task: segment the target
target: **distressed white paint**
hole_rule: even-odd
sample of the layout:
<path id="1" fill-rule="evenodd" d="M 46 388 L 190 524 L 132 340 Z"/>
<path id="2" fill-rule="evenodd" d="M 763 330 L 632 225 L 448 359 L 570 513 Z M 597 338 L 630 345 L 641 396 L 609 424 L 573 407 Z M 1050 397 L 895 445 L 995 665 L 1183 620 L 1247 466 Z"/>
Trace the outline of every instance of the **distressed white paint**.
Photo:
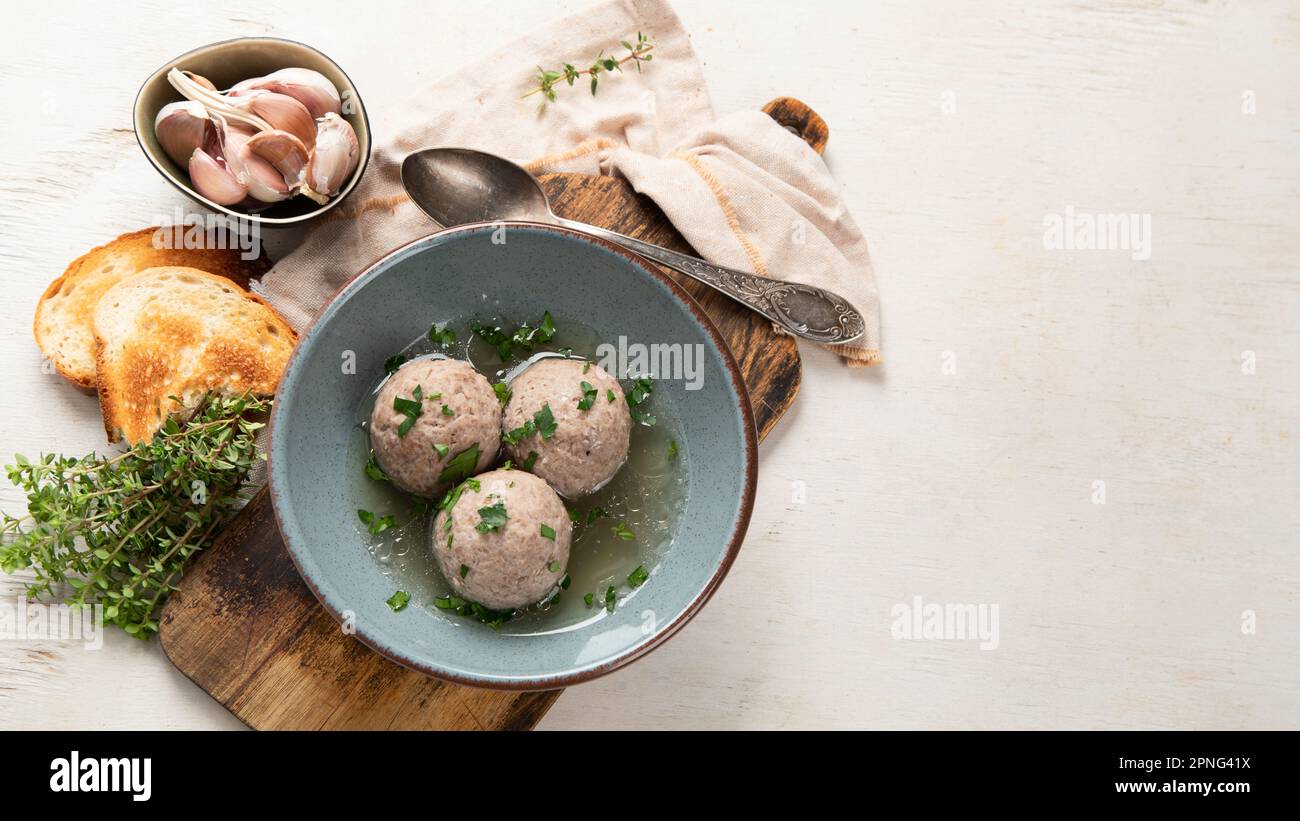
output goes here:
<path id="1" fill-rule="evenodd" d="M 807 351 L 803 392 L 791 414 L 764 447 L 757 509 L 739 562 L 711 605 L 669 645 L 612 677 L 568 691 L 543 722 L 543 727 L 1300 727 L 1300 557 L 1300 272 L 1300 18 L 1288 3 L 912 3 L 769 3 L 680 1 L 720 112 L 755 107 L 782 93 L 808 100 L 833 127 L 828 159 L 871 242 L 883 300 L 886 365 L 872 372 L 848 372 L 824 352 Z M 375 112 L 401 99 L 407 88 L 582 2 L 340 4 L 231 0 L 217 8 L 147 1 L 130 10 L 48 4 L 4 27 L 0 69 L 4 153 L 0 154 L 0 342 L 5 380 L 0 396 L 0 458 L 44 450 L 85 451 L 100 443 L 95 402 L 42 373 L 28 325 L 39 290 L 83 249 L 144 223 L 179 200 L 144 162 L 130 133 L 129 108 L 139 80 L 171 54 L 218 38 L 272 32 L 316 44 L 347 67 Z M 238 727 L 238 723 L 170 667 L 154 646 L 114 635 L 101 652 L 0 642 L 0 727 Z M 891 639 L 891 608 L 917 594 L 929 601 L 999 605 L 1000 647 Z M 1046 251 L 1042 220 L 1069 207 L 1079 212 L 1151 214 L 1154 252 L 1144 263 L 1121 251 Z M 1242 635 L 1242 611 L 1255 611 L 1257 633 Z M 6 487 L 0 504 L 13 511 L 22 501 Z M 1253 352 L 1256 373 L 1242 374 L 1243 351 Z M 1105 504 L 1094 504 L 1095 481 L 1105 482 Z"/>

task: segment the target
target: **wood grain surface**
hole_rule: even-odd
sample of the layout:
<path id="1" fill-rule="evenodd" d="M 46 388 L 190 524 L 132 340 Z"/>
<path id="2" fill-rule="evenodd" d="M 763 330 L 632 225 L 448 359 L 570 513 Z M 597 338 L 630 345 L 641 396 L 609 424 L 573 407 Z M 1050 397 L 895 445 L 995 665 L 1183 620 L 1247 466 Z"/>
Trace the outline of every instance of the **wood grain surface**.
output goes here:
<path id="1" fill-rule="evenodd" d="M 263 489 L 190 569 L 166 605 L 159 623 L 161 646 L 176 667 L 250 727 L 262 729 L 530 729 L 563 691 L 532 693 L 500 692 L 466 687 L 433 679 L 394 663 L 343 632 L 301 580 L 279 536 L 267 491 Z M 675 275 L 709 314 L 737 359 L 750 394 L 760 438 L 769 432 L 794 399 L 800 383 L 801 361 L 793 338 L 776 334 L 768 321 L 694 280 Z M 652 203 L 619 179 L 555 173 L 540 178 L 558 215 L 595 224 L 689 253 L 691 249 Z M 780 110 L 793 113 L 795 130 L 817 116 L 797 101 L 787 101 Z"/>

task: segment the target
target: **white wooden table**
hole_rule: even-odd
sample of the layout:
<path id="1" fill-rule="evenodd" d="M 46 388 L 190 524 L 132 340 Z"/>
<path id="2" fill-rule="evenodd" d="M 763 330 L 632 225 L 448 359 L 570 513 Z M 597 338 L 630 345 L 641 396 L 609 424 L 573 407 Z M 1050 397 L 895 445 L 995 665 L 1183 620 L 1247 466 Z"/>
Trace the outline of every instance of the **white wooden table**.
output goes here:
<path id="1" fill-rule="evenodd" d="M 845 727 L 1295 728 L 1300 726 L 1300 131 L 1300 20 L 1293 3 L 1160 2 L 1047 4 L 934 2 L 807 4 L 678 1 L 721 114 L 789 93 L 811 103 L 832 126 L 828 160 L 871 243 L 884 306 L 884 366 L 851 373 L 825 352 L 806 350 L 804 387 L 794 409 L 764 446 L 757 506 L 741 558 L 712 604 L 669 644 L 625 671 L 567 692 L 541 724 L 544 728 Z M 315 44 L 346 66 L 374 111 L 399 101 L 409 88 L 583 3 L 500 0 L 493 5 L 407 2 L 375 5 L 237 0 L 203 8 L 154 1 L 120 9 L 49 2 L 4 26 L 0 58 L 3 146 L 0 162 L 0 362 L 0 459 L 50 450 L 85 452 L 102 443 L 95 402 L 42 371 L 29 323 L 40 290 L 83 250 L 168 212 L 180 200 L 144 162 L 130 130 L 130 106 L 140 78 L 188 46 L 239 35 L 275 33 Z M 156 645 L 113 634 L 97 653 L 73 645 L 0 641 L 0 727 L 232 728 L 240 724 L 169 665 Z M 894 606 L 922 602 L 998 606 L 998 649 L 971 641 L 894 639 Z M 1045 248 L 1044 218 L 1073 213 L 1150 215 L 1151 258 L 1124 251 Z M 5 481 L 0 504 L 15 512 L 23 501 Z M 11 601 L 20 583 L 4 578 L 0 592 Z"/>

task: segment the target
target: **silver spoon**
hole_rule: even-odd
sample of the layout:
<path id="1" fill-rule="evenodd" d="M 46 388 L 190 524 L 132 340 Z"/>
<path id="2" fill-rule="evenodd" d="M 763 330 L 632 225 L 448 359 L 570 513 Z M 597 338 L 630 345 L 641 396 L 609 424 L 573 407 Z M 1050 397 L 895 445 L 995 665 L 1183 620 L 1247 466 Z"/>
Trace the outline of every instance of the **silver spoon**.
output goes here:
<path id="1" fill-rule="evenodd" d="M 866 332 L 860 313 L 839 295 L 808 285 L 771 279 L 717 265 L 596 226 L 560 218 L 551 211 L 543 188 L 529 172 L 511 161 L 489 153 L 463 148 L 428 148 L 409 154 L 402 163 L 401 178 L 408 195 L 432 220 L 443 227 L 502 220 L 522 220 L 560 225 L 612 241 L 646 258 L 701 281 L 764 316 L 795 336 L 825 344 L 842 344 L 856 340 Z"/>

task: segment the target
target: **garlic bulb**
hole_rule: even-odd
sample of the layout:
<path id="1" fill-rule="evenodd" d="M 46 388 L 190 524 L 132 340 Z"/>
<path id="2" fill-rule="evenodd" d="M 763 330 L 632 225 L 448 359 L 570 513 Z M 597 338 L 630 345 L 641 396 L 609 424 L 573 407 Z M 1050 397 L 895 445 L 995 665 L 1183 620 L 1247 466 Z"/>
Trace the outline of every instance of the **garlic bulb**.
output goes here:
<path id="1" fill-rule="evenodd" d="M 335 113 L 328 113 L 319 119 L 315 149 L 306 168 L 304 194 L 311 197 L 313 193 L 327 198 L 335 194 L 350 177 L 358 164 L 359 156 L 358 140 L 351 125 Z"/>
<path id="2" fill-rule="evenodd" d="M 232 96 L 240 96 L 254 90 L 266 90 L 293 97 L 306 107 L 315 121 L 329 113 L 340 114 L 341 102 L 338 90 L 325 76 L 316 71 L 304 68 L 286 68 L 274 72 L 264 77 L 248 79 L 237 84 L 228 92 Z"/>
<path id="3" fill-rule="evenodd" d="M 160 110 L 155 120 L 155 135 L 166 154 L 179 166 L 185 166 L 196 148 L 202 146 L 211 123 L 206 109 L 200 104 L 188 101 L 169 103 Z"/>
<path id="4" fill-rule="evenodd" d="M 202 76 L 172 68 L 166 78 L 187 100 L 166 105 L 155 118 L 155 132 L 164 151 L 177 163 L 187 166 L 195 191 L 218 205 L 238 205 L 254 210 L 301 193 L 320 204 L 327 203 L 355 173 L 360 158 L 358 139 L 352 126 L 340 116 L 340 94 L 324 76 L 310 69 L 290 68 L 241 82 L 223 94 Z"/>

